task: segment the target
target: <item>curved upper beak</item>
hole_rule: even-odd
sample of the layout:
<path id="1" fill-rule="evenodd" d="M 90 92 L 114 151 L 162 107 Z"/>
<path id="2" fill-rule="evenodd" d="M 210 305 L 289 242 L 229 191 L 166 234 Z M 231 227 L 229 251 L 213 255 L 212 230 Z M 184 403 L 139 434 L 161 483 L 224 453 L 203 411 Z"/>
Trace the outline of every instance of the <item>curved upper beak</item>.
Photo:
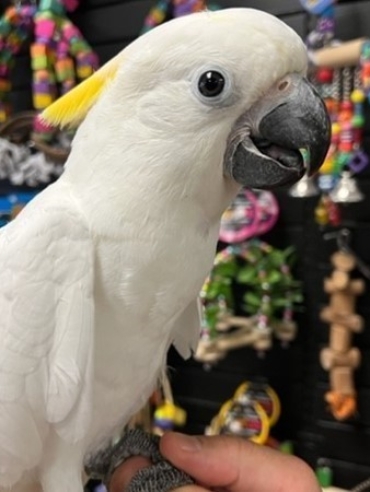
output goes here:
<path id="1" fill-rule="evenodd" d="M 305 172 L 311 175 L 320 168 L 326 156 L 330 144 L 331 130 L 330 120 L 324 103 L 314 88 L 307 80 L 296 74 L 291 74 L 278 81 L 263 98 L 259 101 L 238 120 L 229 138 L 228 146 L 225 157 L 225 170 L 233 179 L 242 185 L 254 188 L 272 188 L 293 183 L 299 180 Z"/>

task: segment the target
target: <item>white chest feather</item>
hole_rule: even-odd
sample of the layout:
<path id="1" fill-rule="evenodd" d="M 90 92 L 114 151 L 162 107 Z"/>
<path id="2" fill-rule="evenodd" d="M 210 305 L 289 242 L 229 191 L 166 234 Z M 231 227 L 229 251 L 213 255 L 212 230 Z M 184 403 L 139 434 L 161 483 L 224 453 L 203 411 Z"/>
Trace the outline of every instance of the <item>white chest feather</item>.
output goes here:
<path id="1" fill-rule="evenodd" d="M 103 240 L 98 244 L 96 272 L 96 311 L 94 407 L 93 432 L 90 438 L 94 446 L 127 420 L 145 404 L 164 367 L 168 348 L 173 341 L 173 326 L 176 319 L 191 301 L 195 299 L 212 265 L 217 237 L 217 227 L 212 233 L 184 230 L 180 225 L 171 229 L 149 230 L 145 237 L 131 241 L 126 238 Z"/>

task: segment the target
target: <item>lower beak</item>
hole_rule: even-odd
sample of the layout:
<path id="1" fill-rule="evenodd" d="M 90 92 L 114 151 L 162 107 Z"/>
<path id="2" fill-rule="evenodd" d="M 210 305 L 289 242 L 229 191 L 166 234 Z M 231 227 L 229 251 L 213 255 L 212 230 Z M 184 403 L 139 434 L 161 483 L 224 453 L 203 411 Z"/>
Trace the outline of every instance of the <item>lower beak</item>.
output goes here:
<path id="1" fill-rule="evenodd" d="M 254 188 L 269 189 L 293 183 L 299 180 L 306 172 L 311 175 L 320 168 L 326 156 L 330 142 L 330 135 L 331 124 L 325 105 L 313 86 L 305 79 L 296 74 L 292 74 L 279 81 L 271 90 L 246 113 L 239 119 L 230 137 L 228 149 L 225 158 L 225 171 L 237 182 L 243 186 Z"/>

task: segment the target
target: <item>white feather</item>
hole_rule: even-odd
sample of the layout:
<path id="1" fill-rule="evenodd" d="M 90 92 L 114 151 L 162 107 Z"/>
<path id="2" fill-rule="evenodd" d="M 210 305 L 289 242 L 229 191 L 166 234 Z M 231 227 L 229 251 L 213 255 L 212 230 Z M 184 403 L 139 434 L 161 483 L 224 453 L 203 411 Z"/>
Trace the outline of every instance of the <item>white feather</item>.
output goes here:
<path id="1" fill-rule="evenodd" d="M 87 406 L 83 407 L 80 402 L 86 398 L 86 387 L 92 376 L 87 370 L 93 347 L 93 302 L 92 297 L 93 281 L 92 244 L 84 221 L 75 207 L 67 188 L 58 183 L 50 188 L 31 203 L 14 222 L 1 231 L 0 238 L 1 265 L 0 274 L 0 310 L 2 317 L 0 324 L 1 349 L 0 354 L 0 480 L 1 486 L 10 486 L 17 482 L 24 472 L 40 464 L 45 453 L 45 445 L 51 424 L 56 423 L 79 430 L 78 434 L 68 435 L 69 440 L 79 439 L 86 434 L 91 412 Z"/>
<path id="2" fill-rule="evenodd" d="M 189 305 L 175 322 L 174 325 L 174 340 L 173 345 L 181 356 L 185 359 L 190 357 L 195 351 L 198 345 L 200 333 L 203 321 L 201 299 L 199 298 L 193 301 Z"/>

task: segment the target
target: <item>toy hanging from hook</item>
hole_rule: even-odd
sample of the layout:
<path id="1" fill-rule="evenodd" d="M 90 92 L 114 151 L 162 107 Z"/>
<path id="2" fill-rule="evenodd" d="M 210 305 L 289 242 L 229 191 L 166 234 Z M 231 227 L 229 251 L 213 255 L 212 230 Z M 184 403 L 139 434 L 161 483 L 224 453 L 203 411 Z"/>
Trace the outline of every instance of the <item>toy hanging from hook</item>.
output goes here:
<path id="1" fill-rule="evenodd" d="M 334 268 L 330 277 L 325 280 L 324 289 L 330 296 L 329 304 L 321 311 L 321 319 L 325 322 L 330 324 L 330 344 L 320 352 L 321 366 L 330 373 L 330 390 L 324 395 L 333 416 L 338 420 L 345 420 L 355 415 L 357 408 L 357 396 L 353 378 L 353 372 L 361 363 L 361 353 L 357 348 L 352 346 L 352 334 L 362 332 L 364 323 L 363 318 L 355 312 L 355 305 L 357 297 L 365 291 L 365 282 L 361 279 L 353 279 L 351 275 L 356 266 L 366 277 L 370 279 L 370 270 L 357 256 L 350 245 L 351 234 L 348 229 L 343 229 L 337 232 L 324 235 L 324 239 L 336 239 L 338 251 L 332 255 L 331 261 Z"/>
<path id="2" fill-rule="evenodd" d="M 261 241 L 253 240 L 246 243 L 231 245 L 219 252 L 215 259 L 214 267 L 201 292 L 201 298 L 204 308 L 204 324 L 199 344 L 195 356 L 197 360 L 207 365 L 215 364 L 232 350 L 247 346 L 253 347 L 262 356 L 272 345 L 273 335 L 285 345 L 295 338 L 297 327 L 293 319 L 294 311 L 302 301 L 301 287 L 292 274 L 290 266 L 293 259 L 293 250 L 289 248 L 283 251 Z M 234 312 L 234 289 L 237 283 L 240 295 L 243 291 L 244 306 L 242 310 L 245 315 L 240 315 Z"/>
<path id="3" fill-rule="evenodd" d="M 60 95 L 71 89 L 75 84 L 89 77 L 98 66 L 97 57 L 77 27 L 69 20 L 67 13 L 76 9 L 79 4 L 79 0 L 45 0 L 26 2 L 18 0 L 5 10 L 0 22 L 0 122 L 5 122 L 11 111 L 9 100 L 11 89 L 10 74 L 15 64 L 15 57 L 27 41 L 31 41 L 30 50 L 31 57 L 33 105 L 36 110 L 43 110 Z M 48 130 L 37 120 L 35 124 L 35 132 L 48 136 Z"/>
<path id="4" fill-rule="evenodd" d="M 153 8 L 149 12 L 145 19 L 142 33 L 144 33 L 172 18 L 178 17 L 205 10 L 216 10 L 220 7 L 216 5 L 207 5 L 206 0 L 159 0 Z"/>
<path id="5" fill-rule="evenodd" d="M 306 176 L 290 189 L 290 195 L 298 198 L 319 197 L 315 211 L 315 221 L 322 229 L 328 226 L 337 227 L 341 225 L 345 205 L 359 202 L 364 199 L 357 177 L 369 164 L 370 160 L 363 145 L 363 140 L 365 124 L 365 106 L 368 96 L 370 85 L 370 45 L 365 41 L 355 44 L 357 52 L 361 51 L 361 56 L 357 56 L 355 63 L 351 65 L 337 63 L 327 66 L 320 64 L 315 66 L 316 54 L 341 45 L 335 38 L 335 0 L 300 0 L 306 11 L 317 19 L 316 28 L 307 36 L 307 45 L 311 61 L 310 78 L 325 102 L 332 124 L 332 134 L 331 143 L 324 162 L 315 178 Z"/>
<path id="6" fill-rule="evenodd" d="M 351 245 L 352 235 L 351 231 L 347 228 L 343 228 L 338 231 L 327 233 L 323 236 L 325 240 L 329 240 L 334 239 L 337 241 L 337 246 L 338 250 L 353 256 L 356 262 L 357 267 L 364 277 L 370 280 L 370 268 L 355 252 Z"/>

